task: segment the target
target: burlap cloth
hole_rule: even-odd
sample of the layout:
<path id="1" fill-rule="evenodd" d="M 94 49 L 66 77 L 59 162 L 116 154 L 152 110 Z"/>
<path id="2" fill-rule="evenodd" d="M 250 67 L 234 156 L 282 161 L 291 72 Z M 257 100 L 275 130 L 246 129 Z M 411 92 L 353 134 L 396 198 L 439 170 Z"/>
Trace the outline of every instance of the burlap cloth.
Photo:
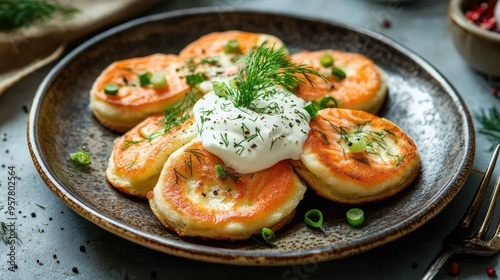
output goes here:
<path id="1" fill-rule="evenodd" d="M 6 31 L 0 30 L 0 94 L 23 77 L 60 57 L 66 45 L 75 40 L 87 36 L 101 29 L 133 17 L 144 11 L 161 0 L 58 0 L 57 2 L 47 1 L 49 3 L 57 3 L 63 6 L 72 7 L 79 10 L 67 18 L 57 15 L 47 21 L 41 23 Z"/>

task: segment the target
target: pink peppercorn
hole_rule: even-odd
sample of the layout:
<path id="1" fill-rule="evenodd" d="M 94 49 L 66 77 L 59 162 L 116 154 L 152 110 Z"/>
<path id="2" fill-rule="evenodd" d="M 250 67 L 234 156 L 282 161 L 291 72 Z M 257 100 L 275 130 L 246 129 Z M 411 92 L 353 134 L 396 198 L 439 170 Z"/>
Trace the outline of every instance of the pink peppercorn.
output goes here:
<path id="1" fill-rule="evenodd" d="M 455 276 L 459 275 L 460 271 L 460 267 L 458 263 L 459 262 L 454 261 L 450 263 L 448 270 L 449 275 L 454 276 Z"/>
<path id="2" fill-rule="evenodd" d="M 496 271 L 493 267 L 487 267 L 486 270 L 487 275 L 490 277 L 495 277 L 497 276 Z"/>
<path id="3" fill-rule="evenodd" d="M 498 96 L 498 94 L 499 88 L 497 87 L 492 87 L 491 90 L 491 94 L 494 96 Z"/>
<path id="4" fill-rule="evenodd" d="M 389 28 L 392 24 L 391 20 L 387 18 L 386 18 L 382 20 L 381 25 L 381 26 L 385 28 Z"/>

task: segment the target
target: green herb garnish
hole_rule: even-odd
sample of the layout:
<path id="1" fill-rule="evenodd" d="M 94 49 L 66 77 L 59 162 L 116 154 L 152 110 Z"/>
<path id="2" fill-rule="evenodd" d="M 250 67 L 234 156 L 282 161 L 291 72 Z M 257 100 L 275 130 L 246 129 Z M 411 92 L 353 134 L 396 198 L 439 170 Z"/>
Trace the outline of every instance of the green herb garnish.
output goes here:
<path id="1" fill-rule="evenodd" d="M 55 2 L 53 4 L 48 1 L 26 0 L 2 0 L 0 3 L 0 29 L 12 29 L 24 26 L 27 27 L 37 23 L 41 23 L 57 15 L 63 16 L 63 19 L 68 18 L 78 11 L 78 9 L 62 6 Z"/>
<path id="2" fill-rule="evenodd" d="M 242 57 L 242 66 L 239 68 L 237 77 L 235 82 L 237 89 L 227 86 L 226 87 L 229 93 L 233 98 L 234 107 L 244 107 L 253 110 L 254 108 L 253 102 L 264 94 L 263 90 L 277 86 L 281 87 L 290 92 L 296 92 L 298 86 L 305 83 L 300 77 L 301 74 L 309 83 L 314 84 L 309 75 L 318 76 L 326 80 L 324 76 L 303 64 L 294 64 L 288 57 L 287 49 L 283 47 L 276 49 L 266 46 L 266 41 L 256 48 L 251 50 L 248 54 Z"/>
<path id="3" fill-rule="evenodd" d="M 189 75 L 186 75 L 186 83 L 191 86 L 198 84 L 206 80 L 207 80 L 206 74 L 203 72 L 198 73 Z"/>
<path id="4" fill-rule="evenodd" d="M 252 239 L 258 243 L 263 246 L 270 246 L 275 242 L 276 238 L 275 234 L 274 233 L 271 229 L 267 228 L 262 228 L 260 234 L 257 236 L 251 236 Z"/>
<path id="5" fill-rule="evenodd" d="M 481 124 L 482 128 L 477 131 L 486 136 L 492 145 L 490 148 L 491 151 L 498 144 L 500 144 L 500 113 L 495 107 L 491 107 L 487 113 L 483 108 L 477 113 L 475 115 L 476 120 Z"/>
<path id="6" fill-rule="evenodd" d="M 304 220 L 308 226 L 312 227 L 313 228 L 318 228 L 322 226 L 323 224 L 323 215 L 321 211 L 317 209 L 310 209 L 304 216 Z"/>
<path id="7" fill-rule="evenodd" d="M 70 153 L 70 159 L 77 163 L 81 165 L 87 165 L 91 163 L 91 158 L 89 153 L 83 150 L 79 150 L 79 151 L 72 153 Z"/>

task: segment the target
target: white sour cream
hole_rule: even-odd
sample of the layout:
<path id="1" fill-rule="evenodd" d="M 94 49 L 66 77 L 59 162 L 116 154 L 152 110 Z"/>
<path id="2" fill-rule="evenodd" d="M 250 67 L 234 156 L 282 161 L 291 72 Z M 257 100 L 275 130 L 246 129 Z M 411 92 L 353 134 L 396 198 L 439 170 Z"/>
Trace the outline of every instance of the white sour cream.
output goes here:
<path id="1" fill-rule="evenodd" d="M 307 111 L 303 109 L 306 101 L 280 88 L 272 88 L 273 94 L 267 94 L 253 102 L 257 108 L 265 108 L 259 113 L 246 108 L 235 108 L 232 100 L 217 96 L 214 92 L 208 93 L 195 104 L 193 110 L 202 143 L 205 149 L 222 159 L 225 165 L 232 168 L 239 173 L 252 173 L 272 166 L 283 159 L 293 159 L 297 160 L 302 152 L 302 146 L 306 139 L 310 129 L 309 125 L 310 117 Z"/>

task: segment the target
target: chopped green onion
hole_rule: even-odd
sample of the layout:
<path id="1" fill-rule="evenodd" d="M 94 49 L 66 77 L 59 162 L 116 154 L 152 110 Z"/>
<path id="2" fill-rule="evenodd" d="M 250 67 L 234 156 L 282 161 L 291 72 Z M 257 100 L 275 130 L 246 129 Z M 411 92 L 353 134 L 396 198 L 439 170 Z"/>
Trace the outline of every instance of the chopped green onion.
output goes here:
<path id="1" fill-rule="evenodd" d="M 348 150 L 352 152 L 357 153 L 364 151 L 366 149 L 367 143 L 365 138 L 360 136 L 352 136 L 347 139 L 347 144 Z"/>
<path id="2" fill-rule="evenodd" d="M 150 80 L 152 76 L 152 74 L 149 70 L 138 75 L 139 80 L 140 84 L 140 86 L 144 86 L 143 87 L 148 85 L 152 82 Z"/>
<path id="3" fill-rule="evenodd" d="M 304 108 L 309 114 L 311 118 L 311 119 L 317 116 L 319 109 L 320 111 L 319 104 L 315 101 L 309 101 L 305 104 Z"/>
<path id="4" fill-rule="evenodd" d="M 338 101 L 334 98 L 331 96 L 324 96 L 320 98 L 319 97 L 318 101 L 320 109 L 329 108 L 337 108 L 338 106 Z"/>
<path id="5" fill-rule="evenodd" d="M 229 80 L 229 86 L 234 89 L 237 89 L 238 85 L 238 83 L 236 79 L 233 79 Z"/>
<path id="6" fill-rule="evenodd" d="M 230 41 L 229 39 L 225 45 L 224 45 L 223 49 L 226 54 L 230 53 L 234 53 L 238 52 L 240 48 L 240 44 L 238 40 L 232 39 Z"/>
<path id="7" fill-rule="evenodd" d="M 227 176 L 226 172 L 225 172 L 220 164 L 217 164 L 215 167 L 215 169 L 219 177 L 222 178 L 222 179 L 227 177 Z"/>
<path id="8" fill-rule="evenodd" d="M 220 97 L 227 97 L 229 94 L 229 92 L 226 85 L 222 82 L 217 81 L 213 81 L 212 84 L 213 89 L 216 95 Z"/>
<path id="9" fill-rule="evenodd" d="M 161 72 L 157 72 L 153 74 L 150 79 L 150 83 L 152 84 L 154 88 L 159 89 L 165 87 L 167 84 L 166 76 L 165 73 Z"/>
<path id="10" fill-rule="evenodd" d="M 271 244 L 275 242 L 276 238 L 274 233 L 271 229 L 267 228 L 262 228 L 261 232 L 261 236 L 265 243 L 270 245 Z"/>
<path id="11" fill-rule="evenodd" d="M 200 83 L 206 80 L 207 80 L 207 78 L 204 72 L 199 72 L 201 73 L 198 73 L 190 75 L 186 75 L 186 82 L 187 84 L 192 86 Z"/>
<path id="12" fill-rule="evenodd" d="M 87 165 L 91 163 L 91 159 L 89 153 L 85 151 L 81 150 L 78 151 L 74 153 L 70 153 L 70 159 L 82 165 Z"/>
<path id="13" fill-rule="evenodd" d="M 345 78 L 346 77 L 346 73 L 342 70 L 340 68 L 334 67 L 333 69 L 332 67 L 331 74 L 341 80 Z"/>
<path id="14" fill-rule="evenodd" d="M 320 58 L 320 62 L 321 66 L 325 67 L 329 67 L 333 65 L 334 61 L 332 56 L 329 54 L 325 54 Z"/>
<path id="15" fill-rule="evenodd" d="M 119 92 L 119 88 L 118 84 L 113 83 L 109 83 L 104 86 L 104 93 L 108 95 L 115 95 Z"/>
<path id="16" fill-rule="evenodd" d="M 348 223 L 352 226 L 359 226 L 363 224 L 364 220 L 364 211 L 358 208 L 353 208 L 349 210 L 348 210 L 346 214 L 346 216 Z"/>
<path id="17" fill-rule="evenodd" d="M 304 219 L 307 225 L 313 228 L 318 228 L 322 226 L 323 222 L 323 216 L 321 211 L 316 209 L 312 209 L 305 213 Z"/>

